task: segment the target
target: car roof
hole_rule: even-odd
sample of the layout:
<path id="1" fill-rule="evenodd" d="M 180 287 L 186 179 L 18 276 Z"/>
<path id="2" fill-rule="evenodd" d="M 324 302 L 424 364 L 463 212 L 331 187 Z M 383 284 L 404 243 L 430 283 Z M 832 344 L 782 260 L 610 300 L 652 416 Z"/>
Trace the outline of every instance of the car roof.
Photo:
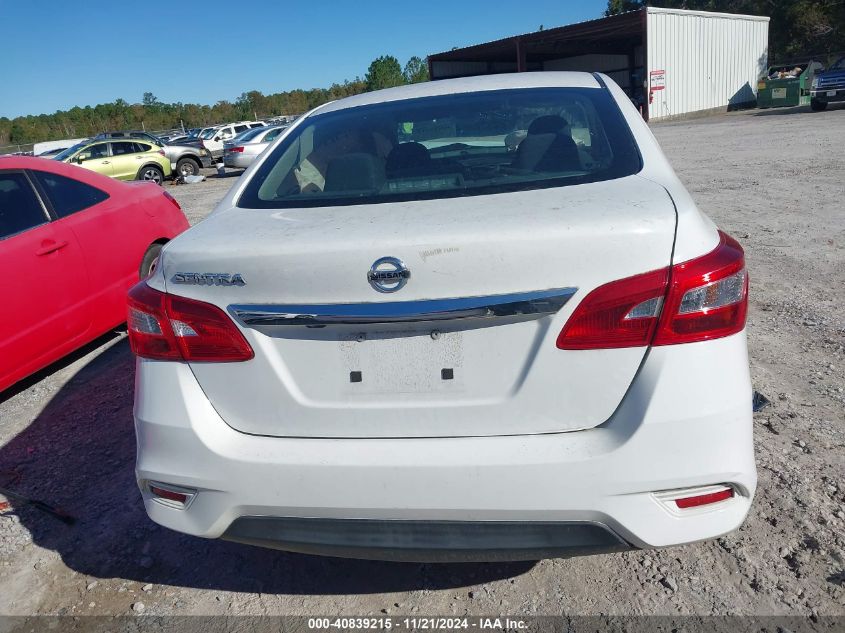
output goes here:
<path id="1" fill-rule="evenodd" d="M 548 71 L 499 74 L 430 81 L 379 90 L 343 98 L 320 107 L 318 111 L 322 113 L 361 106 L 415 98 L 507 89 L 555 87 L 600 88 L 600 84 L 591 73 L 568 71 Z"/>
<path id="2" fill-rule="evenodd" d="M 26 156 L 12 156 L 2 162 L 2 170 L 20 169 L 46 171 L 54 173 L 87 183 L 114 195 L 119 190 L 123 190 L 128 184 L 123 182 L 82 167 L 49 158 Z"/>
<path id="3" fill-rule="evenodd" d="M 79 144 L 88 144 L 112 142 L 140 142 L 149 144 L 153 142 L 149 139 L 136 137 L 123 136 L 125 137 L 116 137 L 94 138 L 82 142 Z"/>
<path id="4" fill-rule="evenodd" d="M 97 136 L 104 135 L 120 134 L 122 135 L 139 134 L 143 134 L 151 136 L 155 136 L 153 134 L 146 132 L 142 130 L 113 130 L 111 131 L 103 132 Z"/>

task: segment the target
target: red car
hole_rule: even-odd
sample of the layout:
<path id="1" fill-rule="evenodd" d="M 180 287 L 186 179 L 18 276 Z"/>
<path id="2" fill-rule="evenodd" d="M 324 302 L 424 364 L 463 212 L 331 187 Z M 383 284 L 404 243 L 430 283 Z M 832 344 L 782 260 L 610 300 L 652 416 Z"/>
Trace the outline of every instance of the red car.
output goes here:
<path id="1" fill-rule="evenodd" d="M 0 280 L 0 392 L 20 380 L 124 322 L 126 290 L 150 272 L 163 245 L 190 226 L 175 199 L 158 186 L 147 182 L 121 182 L 76 166 L 45 159 L 17 156 L 0 158 L 0 269 L 5 271 Z"/>

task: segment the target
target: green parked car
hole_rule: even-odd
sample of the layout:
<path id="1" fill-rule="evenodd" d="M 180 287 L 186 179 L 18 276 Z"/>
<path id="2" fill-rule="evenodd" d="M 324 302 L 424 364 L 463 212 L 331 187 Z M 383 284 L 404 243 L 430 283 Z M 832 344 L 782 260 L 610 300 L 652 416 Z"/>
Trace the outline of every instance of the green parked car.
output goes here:
<path id="1" fill-rule="evenodd" d="M 160 184 L 171 175 L 171 165 L 162 149 L 148 142 L 136 139 L 97 141 L 84 141 L 58 154 L 53 158 L 63 162 L 77 164 L 85 168 L 119 180 L 149 180 Z"/>

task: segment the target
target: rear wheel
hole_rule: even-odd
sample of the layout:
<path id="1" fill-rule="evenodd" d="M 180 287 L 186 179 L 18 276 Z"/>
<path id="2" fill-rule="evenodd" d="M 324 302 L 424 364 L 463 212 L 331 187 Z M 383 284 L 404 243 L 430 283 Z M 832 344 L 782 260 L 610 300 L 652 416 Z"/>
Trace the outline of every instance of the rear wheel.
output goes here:
<path id="1" fill-rule="evenodd" d="M 139 269 L 139 275 L 140 279 L 144 279 L 154 272 L 163 245 L 156 243 L 150 246 L 142 259 Z"/>
<path id="2" fill-rule="evenodd" d="M 200 170 L 200 166 L 198 162 L 191 158 L 186 157 L 179 160 L 176 165 L 176 171 L 178 175 L 184 177 L 189 176 L 198 175 Z"/>
<path id="3" fill-rule="evenodd" d="M 821 111 L 825 110 L 827 106 L 827 102 L 822 101 L 815 99 L 811 99 L 811 110 L 816 111 Z"/>
<path id="4" fill-rule="evenodd" d="M 153 165 L 149 165 L 144 167 L 139 171 L 136 179 L 141 180 L 152 181 L 160 185 L 163 183 L 164 178 L 164 174 L 161 168 Z"/>

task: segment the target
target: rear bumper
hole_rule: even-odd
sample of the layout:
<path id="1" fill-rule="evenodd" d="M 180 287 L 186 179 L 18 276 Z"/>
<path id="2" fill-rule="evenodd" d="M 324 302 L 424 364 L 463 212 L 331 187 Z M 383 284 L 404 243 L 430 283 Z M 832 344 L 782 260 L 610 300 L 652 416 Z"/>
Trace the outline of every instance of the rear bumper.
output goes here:
<path id="1" fill-rule="evenodd" d="M 566 433 L 497 437 L 387 439 L 323 439 L 264 437 L 243 434 L 228 427 L 212 407 L 186 364 L 142 360 L 138 362 L 135 415 L 138 444 L 137 476 L 149 517 L 167 527 L 198 536 L 229 539 L 314 553 L 409 560 L 532 558 L 638 547 L 660 547 L 712 538 L 738 528 L 748 512 L 756 486 L 751 413 L 751 389 L 744 332 L 721 340 L 652 349 L 619 408 L 607 422 L 594 429 Z M 655 492 L 725 483 L 735 488 L 734 498 L 709 507 L 680 511 L 660 499 Z M 150 480 L 199 490 L 185 510 L 156 501 L 147 487 Z M 561 537 L 584 524 L 599 527 L 587 544 Z M 488 538 L 482 550 L 464 547 L 450 552 L 447 538 L 451 533 L 466 542 Z M 498 525 L 523 524 L 523 534 L 546 535 L 515 547 L 512 528 Z M 302 519 L 309 519 L 310 537 L 303 540 Z"/>
<path id="2" fill-rule="evenodd" d="M 253 155 L 245 155 L 237 153 L 223 154 L 223 162 L 226 167 L 237 168 L 241 168 L 245 169 L 251 165 L 255 158 Z"/>
<path id="3" fill-rule="evenodd" d="M 221 537 L 227 540 L 295 552 L 345 557 L 400 561 L 454 562 L 503 560 L 533 560 L 629 550 L 631 546 L 603 525 L 589 522 L 414 521 L 404 520 L 338 519 L 315 519 L 288 517 L 257 517 L 237 518 Z"/>

